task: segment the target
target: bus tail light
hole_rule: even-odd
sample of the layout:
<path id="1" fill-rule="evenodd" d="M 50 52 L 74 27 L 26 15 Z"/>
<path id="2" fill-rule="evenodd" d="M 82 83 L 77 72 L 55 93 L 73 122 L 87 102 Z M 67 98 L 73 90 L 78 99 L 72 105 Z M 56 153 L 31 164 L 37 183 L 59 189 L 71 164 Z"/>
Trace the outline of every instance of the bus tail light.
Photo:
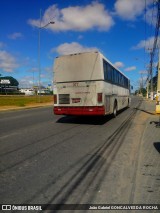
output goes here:
<path id="1" fill-rule="evenodd" d="M 54 104 L 57 104 L 57 95 L 54 95 Z"/>
<path id="2" fill-rule="evenodd" d="M 98 103 L 102 103 L 102 93 L 98 93 L 97 95 L 97 99 Z"/>

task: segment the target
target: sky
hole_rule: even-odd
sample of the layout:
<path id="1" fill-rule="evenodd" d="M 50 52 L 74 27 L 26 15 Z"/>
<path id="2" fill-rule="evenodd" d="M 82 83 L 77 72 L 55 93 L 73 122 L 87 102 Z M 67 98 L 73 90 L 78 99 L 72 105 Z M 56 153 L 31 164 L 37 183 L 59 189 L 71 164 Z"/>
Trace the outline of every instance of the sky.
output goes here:
<path id="1" fill-rule="evenodd" d="M 29 88 L 38 84 L 40 73 L 40 83 L 45 86 L 52 84 L 53 78 L 53 68 L 54 60 L 57 56 L 62 55 L 80 52 L 99 51 L 127 76 L 130 78 L 134 90 L 138 89 L 140 82 L 144 83 L 147 77 L 147 72 L 150 60 L 150 50 L 153 46 L 155 31 L 155 27 L 157 11 L 157 5 L 155 0 L 74 0 L 8 0 L 0 0 L 0 6 L 1 10 L 0 17 L 0 23 L 1 27 L 0 36 L 0 74 L 3 76 L 12 76 L 18 80 L 21 88 Z M 157 63 L 159 57 L 156 57 L 153 63 Z M 154 68 L 153 76 L 156 72 L 156 68 Z M 55 22 L 51 24 L 47 23 Z"/>

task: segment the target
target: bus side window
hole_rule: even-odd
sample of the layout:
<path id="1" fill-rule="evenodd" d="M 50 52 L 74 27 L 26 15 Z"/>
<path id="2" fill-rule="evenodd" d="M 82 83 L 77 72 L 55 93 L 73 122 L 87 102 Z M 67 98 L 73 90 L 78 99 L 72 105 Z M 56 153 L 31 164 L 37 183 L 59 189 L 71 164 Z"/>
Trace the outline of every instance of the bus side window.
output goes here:
<path id="1" fill-rule="evenodd" d="M 112 81 L 115 85 L 115 70 L 116 69 L 112 68 Z"/>
<path id="2" fill-rule="evenodd" d="M 127 78 L 127 87 L 129 90 L 130 86 L 130 82 Z"/>
<path id="3" fill-rule="evenodd" d="M 118 71 L 118 81 L 117 82 L 119 86 L 120 83 L 120 73 Z"/>
<path id="4" fill-rule="evenodd" d="M 127 88 L 128 88 L 128 79 L 126 78 L 124 79 L 125 83 L 124 81 L 124 87 Z"/>
<path id="5" fill-rule="evenodd" d="M 112 68 L 108 63 L 107 65 L 107 79 L 110 83 L 112 80 Z"/>
<path id="6" fill-rule="evenodd" d="M 114 69 L 115 76 L 114 74 L 115 78 L 115 79 L 114 83 L 117 84 L 118 84 L 118 72 Z"/>
<path id="7" fill-rule="evenodd" d="M 122 85 L 124 88 L 124 76 L 122 74 Z"/>
<path id="8" fill-rule="evenodd" d="M 103 64 L 104 76 L 104 80 L 107 81 L 111 82 L 112 80 L 112 67 L 104 60 L 103 59 Z"/>
<path id="9" fill-rule="evenodd" d="M 129 80 L 122 74 L 117 70 L 110 65 L 107 61 L 103 60 L 103 64 L 104 78 L 105 81 L 112 82 L 112 83 L 123 87 L 128 89 L 129 87 Z"/>
<path id="10" fill-rule="evenodd" d="M 103 65 L 104 75 L 104 79 L 106 82 L 107 78 L 107 64 L 103 59 Z"/>

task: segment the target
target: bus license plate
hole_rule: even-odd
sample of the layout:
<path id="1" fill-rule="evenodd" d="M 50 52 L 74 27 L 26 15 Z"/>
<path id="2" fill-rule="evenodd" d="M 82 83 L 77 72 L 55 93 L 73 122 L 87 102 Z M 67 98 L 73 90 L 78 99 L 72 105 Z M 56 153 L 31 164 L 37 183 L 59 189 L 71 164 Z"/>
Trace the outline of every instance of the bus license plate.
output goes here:
<path id="1" fill-rule="evenodd" d="M 82 100 L 80 98 L 72 98 L 72 103 L 78 103 Z"/>

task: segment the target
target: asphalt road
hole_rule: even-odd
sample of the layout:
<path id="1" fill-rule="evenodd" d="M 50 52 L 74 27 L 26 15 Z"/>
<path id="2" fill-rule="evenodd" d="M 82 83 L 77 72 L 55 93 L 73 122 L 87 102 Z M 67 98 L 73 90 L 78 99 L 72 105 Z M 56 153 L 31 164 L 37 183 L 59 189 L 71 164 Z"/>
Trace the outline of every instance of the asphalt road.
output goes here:
<path id="1" fill-rule="evenodd" d="M 134 190 L 134 181 L 137 162 L 137 155 L 139 147 L 139 142 L 141 138 L 141 130 L 143 130 L 143 124 L 138 126 L 138 131 L 133 124 L 140 112 L 135 109 L 141 104 L 141 99 L 133 98 L 131 107 L 123 111 L 114 119 L 110 115 L 105 118 L 89 117 L 76 117 L 54 116 L 51 107 L 9 112 L 0 112 L 0 172 L 1 170 L 0 181 L 1 185 L 0 190 L 1 203 L 18 204 L 28 204 L 35 203 L 39 204 L 64 203 L 71 203 L 75 204 L 86 203 L 131 203 L 133 202 Z"/>

